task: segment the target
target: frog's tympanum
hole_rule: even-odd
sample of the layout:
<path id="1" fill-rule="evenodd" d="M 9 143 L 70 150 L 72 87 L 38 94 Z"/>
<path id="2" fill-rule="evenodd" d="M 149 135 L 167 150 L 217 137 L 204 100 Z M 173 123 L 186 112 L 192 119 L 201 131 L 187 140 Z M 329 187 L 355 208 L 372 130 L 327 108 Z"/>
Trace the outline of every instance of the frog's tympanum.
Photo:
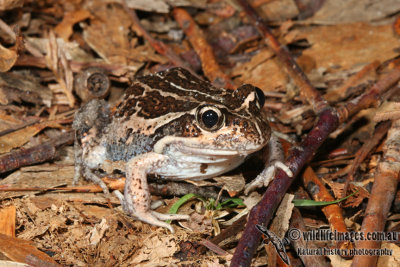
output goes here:
<path id="1" fill-rule="evenodd" d="M 244 85 L 235 90 L 218 89 L 208 82 L 201 80 L 182 68 L 175 68 L 166 71 L 138 78 L 126 91 L 121 101 L 111 110 L 104 100 L 93 100 L 85 105 L 77 112 L 73 125 L 76 131 L 75 153 L 76 161 L 74 182 L 82 175 L 87 179 L 101 185 L 104 191 L 109 192 L 106 186 L 100 179 L 100 171 L 108 173 L 117 170 L 124 172 L 127 178 L 123 196 L 119 194 L 125 211 L 140 220 L 155 225 L 165 227 L 173 231 L 172 225 L 162 222 L 166 220 L 187 219 L 186 215 L 161 214 L 150 209 L 150 196 L 146 175 L 151 174 L 168 179 L 203 179 L 213 177 L 233 169 L 242 163 L 246 156 L 264 147 L 270 139 L 271 131 L 267 122 L 259 115 L 264 103 L 264 96 L 261 90 L 251 85 Z"/>

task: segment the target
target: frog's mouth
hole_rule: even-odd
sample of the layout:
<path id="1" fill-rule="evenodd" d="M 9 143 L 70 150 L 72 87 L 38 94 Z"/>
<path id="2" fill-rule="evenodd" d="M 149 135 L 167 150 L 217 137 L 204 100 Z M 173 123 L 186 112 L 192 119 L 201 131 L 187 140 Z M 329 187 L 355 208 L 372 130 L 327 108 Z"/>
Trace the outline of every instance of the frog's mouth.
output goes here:
<path id="1" fill-rule="evenodd" d="M 236 156 L 246 156 L 259 150 L 264 146 L 260 146 L 259 148 L 257 148 L 242 150 L 237 149 L 231 150 L 227 149 L 213 148 L 200 147 L 188 146 L 182 143 L 177 143 L 173 145 L 173 146 L 180 151 L 185 154 L 190 154 L 195 155 L 223 157 Z"/>
<path id="2" fill-rule="evenodd" d="M 244 157 L 261 149 L 266 145 L 264 144 L 245 144 L 231 148 L 225 148 L 203 145 L 195 140 L 191 140 L 187 138 L 165 137 L 157 142 L 154 147 L 154 152 L 162 154 L 165 152 L 165 149 L 171 150 L 178 151 L 182 154 L 189 155 L 194 155 L 206 157 L 226 158 L 235 157 L 239 156 Z"/>

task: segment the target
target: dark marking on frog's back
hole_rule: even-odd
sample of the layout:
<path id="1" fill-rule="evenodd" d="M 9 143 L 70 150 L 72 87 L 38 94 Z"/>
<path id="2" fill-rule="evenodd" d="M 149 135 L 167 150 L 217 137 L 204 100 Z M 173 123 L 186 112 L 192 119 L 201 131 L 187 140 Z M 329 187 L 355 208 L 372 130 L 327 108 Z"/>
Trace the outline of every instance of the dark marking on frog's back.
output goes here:
<path id="1" fill-rule="evenodd" d="M 249 108 L 251 113 L 258 112 L 257 108 L 253 103 L 249 107 L 243 106 L 243 102 L 249 94 L 255 91 L 255 87 L 248 85 L 243 85 L 234 91 L 217 88 L 210 83 L 199 79 L 186 70 L 181 68 L 175 68 L 153 75 L 149 75 L 138 78 L 126 92 L 122 100 L 116 108 L 114 116 L 123 118 L 128 121 L 132 115 L 137 113 L 137 116 L 145 118 L 156 118 L 171 112 L 186 112 L 195 108 L 202 103 L 221 105 L 225 106 L 242 116 L 249 116 L 247 109 Z M 165 92 L 165 95 L 159 92 Z"/>
<path id="2" fill-rule="evenodd" d="M 161 138 L 158 137 L 168 136 L 191 137 L 197 137 L 201 135 L 202 134 L 200 128 L 196 126 L 193 122 L 194 122 L 194 116 L 190 114 L 185 114 L 180 117 L 171 121 L 166 125 L 159 127 L 155 132 L 154 137 L 157 141 Z"/>
<path id="3" fill-rule="evenodd" d="M 169 113 L 174 112 L 186 112 L 195 108 L 198 106 L 198 103 L 174 98 L 173 96 L 162 96 L 158 90 L 147 90 L 144 94 L 138 95 L 133 95 L 127 94 L 133 91 L 128 91 L 121 102 L 116 108 L 115 117 L 122 117 L 126 120 L 129 120 L 131 116 L 137 112 L 137 116 L 142 117 L 148 119 L 156 118 Z M 139 83 L 133 85 L 134 89 L 142 85 Z"/>
<path id="4" fill-rule="evenodd" d="M 159 73 L 157 75 L 145 76 L 138 78 L 139 81 L 147 85 L 151 88 L 175 94 L 178 96 L 186 98 L 191 98 L 195 101 L 200 102 L 206 102 L 210 104 L 221 104 L 233 109 L 237 109 L 241 107 L 246 96 L 255 90 L 255 87 L 251 85 L 245 85 L 240 87 L 236 90 L 221 89 L 214 86 L 210 83 L 202 80 L 193 75 L 188 71 L 182 68 L 175 68 Z"/>
<path id="5" fill-rule="evenodd" d="M 162 96 L 159 91 L 151 91 L 144 94 L 146 95 L 137 99 L 137 105 L 141 108 L 138 115 L 145 118 L 156 118 L 169 113 L 180 112 L 186 112 L 191 110 L 198 106 L 198 103 L 194 102 L 180 100 L 175 98 L 171 96 Z"/>

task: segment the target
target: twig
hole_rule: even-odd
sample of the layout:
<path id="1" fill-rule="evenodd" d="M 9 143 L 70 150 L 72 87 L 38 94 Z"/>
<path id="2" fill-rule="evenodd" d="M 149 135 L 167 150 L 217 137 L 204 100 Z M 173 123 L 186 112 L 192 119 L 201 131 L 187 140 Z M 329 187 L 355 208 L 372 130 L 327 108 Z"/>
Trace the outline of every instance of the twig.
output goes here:
<path id="1" fill-rule="evenodd" d="M 356 153 L 355 159 L 352 161 L 351 168 L 348 174 L 343 192 L 346 194 L 348 187 L 349 183 L 354 180 L 354 175 L 360 165 L 365 159 L 374 147 L 378 145 L 381 139 L 385 136 L 391 125 L 390 121 L 385 121 L 378 125 L 375 130 L 373 137 L 370 139 L 365 143 L 363 145 Z"/>
<path id="2" fill-rule="evenodd" d="M 304 264 L 304 266 L 311 267 L 327 267 L 331 266 L 326 260 L 324 256 L 322 255 L 299 255 L 299 256 L 301 260 Z M 290 224 L 290 228 L 294 228 L 299 230 L 303 232 L 307 231 L 306 227 L 302 218 L 300 212 L 297 208 L 293 208 L 292 216 Z M 300 238 L 296 240 L 291 239 L 291 243 L 296 251 L 297 251 L 297 249 L 307 248 L 312 249 L 317 248 L 315 244 L 311 242 L 307 242 L 302 238 Z"/>
<path id="3" fill-rule="evenodd" d="M 335 199 L 331 196 L 329 192 L 321 181 L 314 172 L 311 167 L 307 167 L 303 174 L 303 181 L 305 186 L 314 199 L 318 201 L 334 201 Z M 322 208 L 322 211 L 327 219 L 329 223 L 330 227 L 332 231 L 343 232 L 341 233 L 347 232 L 347 228 L 345 224 L 342 210 L 338 204 L 332 204 Z M 354 244 L 349 241 L 339 241 L 336 246 L 340 249 L 354 249 Z"/>
<path id="4" fill-rule="evenodd" d="M 212 51 L 212 47 L 208 43 L 201 29 L 198 27 L 193 19 L 187 11 L 181 8 L 174 8 L 173 13 L 175 19 L 179 24 L 184 31 L 194 49 L 197 53 L 201 60 L 202 68 L 206 77 L 216 86 L 225 88 L 234 89 L 235 86 L 228 76 L 223 72 L 221 70 L 218 64 Z"/>
<path id="5" fill-rule="evenodd" d="M 237 1 L 243 9 L 248 17 L 255 27 L 259 30 L 268 46 L 277 56 L 284 67 L 286 71 L 294 81 L 300 90 L 300 95 L 304 101 L 308 102 L 312 107 L 314 111 L 318 114 L 320 113 L 328 107 L 328 103 L 324 100 L 320 93 L 313 87 L 311 83 L 307 77 L 302 71 L 295 61 L 294 61 L 286 47 L 280 44 L 276 38 L 274 37 L 264 21 L 250 5 L 246 0 L 237 0 Z"/>
<path id="6" fill-rule="evenodd" d="M 348 118 L 362 110 L 369 107 L 377 105 L 379 102 L 381 94 L 389 88 L 396 84 L 400 78 L 400 64 L 397 64 L 392 71 L 385 75 L 381 78 L 373 85 L 369 91 L 350 101 L 339 107 L 337 110 L 340 119 L 340 123 L 347 121 Z"/>
<path id="7" fill-rule="evenodd" d="M 70 144 L 74 141 L 74 136 L 73 132 L 69 132 L 61 134 L 55 138 L 42 144 L 26 149 L 21 149 L 15 152 L 9 153 L 0 157 L 0 173 L 7 172 L 21 167 L 35 164 L 51 160 L 55 158 L 56 154 L 56 147 L 60 146 L 64 144 Z"/>
<path id="8" fill-rule="evenodd" d="M 136 27 L 140 32 L 139 34 L 141 34 L 158 53 L 165 56 L 170 60 L 173 65 L 182 67 L 186 69 L 192 73 L 193 74 L 197 76 L 197 74 L 193 71 L 188 63 L 184 61 L 168 46 L 162 42 L 155 40 L 141 25 L 138 17 L 137 16 L 135 11 L 129 8 L 125 0 L 122 0 L 122 4 L 124 8 L 131 18 Z"/>

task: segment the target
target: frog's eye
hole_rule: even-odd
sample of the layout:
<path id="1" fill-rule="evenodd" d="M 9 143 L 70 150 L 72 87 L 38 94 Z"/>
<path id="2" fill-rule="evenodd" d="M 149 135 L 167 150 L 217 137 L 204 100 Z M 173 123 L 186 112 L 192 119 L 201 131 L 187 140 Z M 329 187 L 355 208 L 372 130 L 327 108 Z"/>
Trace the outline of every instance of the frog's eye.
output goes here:
<path id="1" fill-rule="evenodd" d="M 263 91 L 257 87 L 255 87 L 256 95 L 258 103 L 260 107 L 260 109 L 264 106 L 265 100 L 265 96 Z"/>
<path id="2" fill-rule="evenodd" d="M 200 126 L 201 127 L 205 130 L 210 131 L 214 131 L 218 129 L 223 125 L 224 121 L 224 116 L 223 114 L 217 107 L 209 105 L 203 105 L 198 108 L 197 111 L 196 115 L 196 119 Z"/>

